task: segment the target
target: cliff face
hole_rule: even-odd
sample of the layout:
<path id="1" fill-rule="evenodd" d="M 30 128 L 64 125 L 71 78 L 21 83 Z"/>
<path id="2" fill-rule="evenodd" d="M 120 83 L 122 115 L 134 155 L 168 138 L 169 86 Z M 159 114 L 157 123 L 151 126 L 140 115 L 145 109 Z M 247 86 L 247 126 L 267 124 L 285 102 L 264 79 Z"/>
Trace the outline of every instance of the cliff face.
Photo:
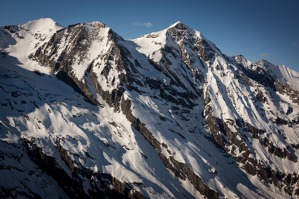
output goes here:
<path id="1" fill-rule="evenodd" d="M 276 66 L 264 60 L 253 64 L 242 56 L 228 57 L 200 33 L 179 22 L 162 31 L 149 34 L 130 41 L 125 40 L 104 24 L 100 22 L 72 25 L 65 28 L 59 26 L 50 19 L 42 19 L 21 25 L 1 27 L 1 67 L 0 88 L 3 94 L 1 98 L 1 155 L 1 174 L 15 178 L 10 181 L 1 181 L 1 197 L 6 198 L 21 195 L 25 197 L 100 198 L 173 198 L 193 198 L 246 197 L 287 198 L 298 197 L 298 160 L 299 91 L 297 87 L 299 74 L 285 67 Z"/>

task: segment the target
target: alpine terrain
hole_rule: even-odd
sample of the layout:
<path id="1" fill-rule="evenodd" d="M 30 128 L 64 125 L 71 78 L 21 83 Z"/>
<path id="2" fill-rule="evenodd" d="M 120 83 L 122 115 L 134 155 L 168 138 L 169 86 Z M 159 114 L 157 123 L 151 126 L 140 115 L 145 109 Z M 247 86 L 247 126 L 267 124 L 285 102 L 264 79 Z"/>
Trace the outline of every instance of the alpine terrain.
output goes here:
<path id="1" fill-rule="evenodd" d="M 199 32 L 179 22 L 161 31 L 148 34 L 132 40 L 126 40 L 101 22 L 84 23 L 62 27 L 51 19 L 46 18 L 18 25 L 0 26 L 0 198 L 212 198 L 299 198 L 299 74 L 285 66 L 278 66 L 263 60 L 253 63 L 241 55 L 229 57 L 224 54 L 210 41 Z"/>

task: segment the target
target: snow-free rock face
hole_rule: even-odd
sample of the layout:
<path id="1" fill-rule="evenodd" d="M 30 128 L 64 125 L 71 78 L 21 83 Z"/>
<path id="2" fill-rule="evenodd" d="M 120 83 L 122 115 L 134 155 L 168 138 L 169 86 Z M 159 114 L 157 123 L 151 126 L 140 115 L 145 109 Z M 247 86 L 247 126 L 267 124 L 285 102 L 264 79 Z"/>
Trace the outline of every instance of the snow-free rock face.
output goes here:
<path id="1" fill-rule="evenodd" d="M 299 194 L 298 158 L 299 152 L 299 106 L 298 73 L 284 66 L 276 66 L 264 60 L 253 64 L 243 56 L 227 57 L 210 41 L 199 32 L 179 22 L 161 31 L 149 34 L 130 41 L 124 39 L 104 24 L 100 22 L 77 24 L 63 28 L 50 19 L 41 19 L 21 25 L 0 27 L 0 87 L 1 91 L 0 118 L 0 173 L 6 180 L 0 180 L 0 198 L 22 197 L 33 198 L 189 198 L 296 198 Z"/>

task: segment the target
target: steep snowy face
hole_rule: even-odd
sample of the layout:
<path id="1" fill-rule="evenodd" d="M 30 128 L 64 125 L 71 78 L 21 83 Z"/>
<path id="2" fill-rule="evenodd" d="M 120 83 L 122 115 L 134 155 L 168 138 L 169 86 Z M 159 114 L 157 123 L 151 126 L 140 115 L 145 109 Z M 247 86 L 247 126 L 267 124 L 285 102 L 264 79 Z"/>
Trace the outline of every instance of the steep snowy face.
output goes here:
<path id="1" fill-rule="evenodd" d="M 34 53 L 30 55 L 30 59 L 37 61 L 43 66 L 50 67 L 52 72 L 60 79 L 64 81 L 80 93 L 84 94 L 88 100 L 95 104 L 100 103 L 98 102 L 96 92 L 104 93 L 105 92 L 110 93 L 115 91 L 127 78 L 127 69 L 123 60 L 123 52 L 117 44 L 117 42 L 123 40 L 123 39 L 104 24 L 100 22 L 92 22 L 94 23 L 80 24 L 76 24 L 56 32 L 49 41 L 45 43 Z"/>
<path id="2" fill-rule="evenodd" d="M 144 36 L 133 41 L 138 45 L 137 50 L 145 54 L 161 67 L 165 74 L 169 74 L 174 80 L 172 84 L 178 83 L 182 88 L 186 87 L 191 92 L 194 88 L 202 88 L 204 95 L 202 99 L 198 94 L 195 103 L 200 107 L 204 106 L 203 115 L 204 127 L 210 134 L 215 142 L 224 150 L 233 157 L 236 162 L 247 172 L 253 175 L 258 175 L 263 181 L 265 169 L 272 172 L 266 178 L 280 175 L 280 171 L 289 171 L 295 173 L 298 168 L 296 146 L 298 119 L 298 93 L 295 86 L 289 85 L 285 82 L 297 81 L 295 72 L 280 72 L 286 70 L 264 61 L 253 64 L 243 56 L 237 56 L 232 59 L 224 55 L 210 42 L 198 32 L 191 29 L 181 23 L 177 23 L 162 31 Z M 195 80 L 193 71 L 198 71 L 199 77 L 195 86 L 183 80 Z M 297 173 L 291 177 L 297 179 Z M 149 43 L 150 49 L 145 48 Z M 265 156 L 265 152 L 271 155 Z M 158 51 L 159 56 L 155 56 Z M 203 110 L 199 107 L 198 111 Z M 203 92 L 198 89 L 199 93 Z M 290 109 L 287 107 L 295 107 Z"/>
<path id="3" fill-rule="evenodd" d="M 182 59 L 190 66 L 196 63 L 196 56 L 200 56 L 201 60 L 207 61 L 211 59 L 215 53 L 219 53 L 219 51 L 214 44 L 209 41 L 199 32 L 192 29 L 180 22 L 178 22 L 164 30 L 146 35 L 133 40 L 138 46 L 138 51 L 145 54 L 151 58 L 154 62 L 159 62 L 163 56 L 163 51 L 172 51 L 173 57 L 181 53 L 175 51 L 181 50 L 183 55 L 184 55 Z"/>
<path id="4" fill-rule="evenodd" d="M 275 65 L 268 63 L 266 67 L 260 63 L 253 64 L 242 56 L 237 56 L 232 59 L 218 54 L 208 69 L 204 90 L 205 98 L 205 106 L 204 115 L 208 130 L 216 142 L 236 160 L 242 169 L 252 175 L 256 175 L 263 180 L 266 175 L 267 180 L 279 175 L 281 171 L 287 171 L 296 174 L 292 177 L 297 178 L 296 170 L 298 169 L 298 152 L 295 144 L 298 134 L 298 92 L 288 85 L 281 82 L 278 78 L 273 75 L 274 72 L 268 71 L 265 69 Z M 265 176 L 265 169 L 269 171 Z M 295 187 L 292 184 L 292 191 Z"/>
<path id="5" fill-rule="evenodd" d="M 212 43 L 207 40 L 197 31 L 193 30 L 180 22 L 177 22 L 168 28 L 159 32 L 152 33 L 138 38 L 132 41 L 136 44 L 136 50 L 150 58 L 153 62 L 167 77 L 168 81 L 170 81 L 170 85 L 186 88 L 187 92 L 191 92 L 195 95 L 201 95 L 204 78 L 206 72 L 207 62 L 212 59 L 216 53 L 220 53 Z"/>
<path id="6" fill-rule="evenodd" d="M 0 97 L 0 168 L 0 176 L 13 176 L 15 180 L 9 181 L 0 181 L 0 197 L 7 198 L 26 194 L 30 197 L 69 198 L 94 198 L 101 196 L 116 198 L 258 198 L 296 198 L 299 194 L 298 158 L 299 154 L 299 109 L 298 74 L 283 66 L 276 66 L 264 60 L 256 63 L 251 62 L 243 56 L 227 57 L 211 42 L 199 32 L 179 22 L 161 31 L 149 34 L 130 41 L 125 40 L 104 24 L 100 22 L 77 24 L 63 28 L 50 19 L 41 19 L 21 25 L 0 27 L 0 89 L 2 93 Z"/>
<path id="7" fill-rule="evenodd" d="M 58 30 L 62 28 L 62 26 L 55 22 L 53 19 L 49 18 L 41 18 L 41 19 L 30 21 L 24 24 L 20 24 L 22 25 L 18 26 L 26 31 L 30 31 L 33 34 L 48 35 L 48 36 L 53 34 L 54 33 Z"/>
<path id="8" fill-rule="evenodd" d="M 299 73 L 283 65 L 278 66 L 273 64 L 266 60 L 261 60 L 255 63 L 250 62 L 250 61 L 241 55 L 237 56 L 232 57 L 233 61 L 234 61 L 238 64 L 252 71 L 257 71 L 255 72 L 267 74 L 273 77 L 274 79 L 282 84 L 285 84 L 291 86 L 294 90 L 298 91 L 298 84 L 295 82 L 298 82 L 299 78 Z"/>
<path id="9" fill-rule="evenodd" d="M 212 60 L 216 54 L 221 54 L 221 53 L 214 44 L 207 39 L 199 32 L 191 28 L 180 22 L 178 22 L 170 26 L 167 30 L 168 36 L 169 46 L 171 46 L 171 40 L 178 44 L 183 55 L 183 61 L 187 63 L 190 67 L 191 66 L 195 63 L 196 56 L 199 56 L 201 60 L 203 60 L 206 62 Z"/>
<path id="10" fill-rule="evenodd" d="M 299 91 L 299 86 L 297 82 L 298 82 L 299 78 L 299 73 L 283 65 L 279 66 L 275 65 L 271 63 L 266 60 L 262 60 L 255 63 L 256 67 L 259 67 L 265 70 L 265 72 L 271 75 L 276 80 L 283 84 L 289 85 L 290 86 L 297 91 Z"/>
<path id="11" fill-rule="evenodd" d="M 0 28 L 0 50 L 4 53 L 17 58 L 20 66 L 30 70 L 38 70 L 45 73 L 49 73 L 49 70 L 46 68 L 40 68 L 38 64 L 28 59 L 29 55 L 34 52 L 42 45 L 49 40 L 52 35 L 57 31 L 64 28 L 51 19 L 47 18 L 43 18 L 38 20 L 30 21 L 24 24 L 4 26 Z"/>
<path id="12" fill-rule="evenodd" d="M 213 136 L 218 143 L 224 143 L 225 148 L 239 162 L 248 173 L 255 174 L 263 179 L 266 176 L 274 178 L 273 183 L 278 179 L 282 171 L 287 171 L 292 173 L 290 178 L 297 178 L 298 160 L 297 142 L 298 130 L 298 92 L 288 85 L 283 83 L 269 71 L 268 72 L 258 64 L 252 64 L 240 57 L 235 57 L 236 62 L 232 61 L 230 68 L 233 68 L 234 76 L 225 80 L 228 75 L 225 71 L 225 67 L 220 66 L 215 74 L 222 74 L 223 78 L 216 79 L 221 80 L 212 93 L 209 89 L 207 96 L 211 97 L 205 111 L 210 115 L 207 119 L 208 123 L 212 126 L 218 123 L 219 129 L 213 133 Z M 296 185 L 291 183 L 287 186 L 293 187 L 287 192 L 294 192 Z M 230 112 L 222 111 L 226 106 Z M 265 174 L 265 169 L 269 170 L 268 174 Z M 216 117 L 211 120 L 212 114 Z"/>
<path id="13" fill-rule="evenodd" d="M 242 66 L 244 66 L 249 69 L 252 69 L 253 67 L 253 63 L 246 58 L 242 55 L 238 55 L 233 57 L 232 56 L 233 61 L 234 61 L 238 64 Z"/>
<path id="14" fill-rule="evenodd" d="M 97 57 L 103 57 L 108 51 L 111 46 L 109 39 L 109 34 L 111 30 L 103 24 L 99 22 L 93 22 L 95 23 L 83 24 L 78 24 L 70 26 L 55 33 L 48 42 L 38 49 L 38 51 L 33 54 L 32 53 L 32 57 L 38 59 L 38 61 L 44 65 L 49 65 L 54 73 L 61 71 L 70 71 L 76 79 L 80 80 L 84 79 L 84 74 L 88 68 Z"/>

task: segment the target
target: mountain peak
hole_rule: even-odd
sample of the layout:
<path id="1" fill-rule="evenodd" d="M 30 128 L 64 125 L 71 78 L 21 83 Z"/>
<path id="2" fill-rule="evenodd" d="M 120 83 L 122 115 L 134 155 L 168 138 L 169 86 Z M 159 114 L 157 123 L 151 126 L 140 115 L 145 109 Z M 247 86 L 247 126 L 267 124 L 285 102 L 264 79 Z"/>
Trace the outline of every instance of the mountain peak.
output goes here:
<path id="1" fill-rule="evenodd" d="M 28 23 L 43 23 L 50 24 L 54 24 L 57 22 L 51 18 L 39 18 L 41 19 L 31 20 L 33 21 L 28 21 Z"/>
<path id="2" fill-rule="evenodd" d="M 96 26 L 107 27 L 106 24 L 100 21 L 92 21 L 94 22 L 85 23 L 88 25 Z"/>
<path id="3" fill-rule="evenodd" d="M 46 32 L 50 29 L 54 30 L 55 31 L 60 29 L 64 27 L 62 26 L 53 20 L 54 19 L 48 18 L 40 18 L 40 19 L 29 21 L 26 23 L 21 25 L 22 27 L 31 31 L 32 32 Z"/>
<path id="4" fill-rule="evenodd" d="M 173 24 L 170 26 L 183 25 L 184 25 L 182 21 L 178 21 Z"/>
<path id="5" fill-rule="evenodd" d="M 284 67 L 265 67 L 266 61 L 262 60 L 259 65 L 252 64 L 242 55 L 231 57 L 225 55 L 210 41 L 202 37 L 199 32 L 185 25 L 181 22 L 177 22 L 167 29 L 148 34 L 131 41 L 121 40 L 119 35 L 101 22 L 77 23 L 55 32 L 56 23 L 51 19 L 41 19 L 20 25 L 0 27 L 0 84 L 1 88 L 0 123 L 1 174 L 15 180 L 6 181 L 0 180 L 0 189 L 4 189 L 4 197 L 16 197 L 25 195 L 29 198 L 93 198 L 98 195 L 108 198 L 142 198 L 232 198 L 299 198 L 299 163 L 299 139 L 297 135 L 299 126 L 299 74 Z"/>
<path id="6" fill-rule="evenodd" d="M 244 55 L 240 54 L 240 55 L 233 56 L 233 58 L 237 63 L 247 67 L 251 67 L 252 66 L 252 62 L 247 59 Z"/>
<path id="7" fill-rule="evenodd" d="M 176 22 L 170 26 L 169 27 L 168 29 L 173 28 L 181 29 L 185 29 L 190 28 L 182 22 L 180 21 L 178 21 Z"/>
<path id="8" fill-rule="evenodd" d="M 207 40 L 202 34 L 202 33 L 184 24 L 183 22 L 179 21 L 175 23 L 170 26 L 166 29 L 168 33 L 169 31 L 172 32 L 185 32 L 192 35 L 195 35 L 200 38 Z"/>
<path id="9" fill-rule="evenodd" d="M 254 64 L 261 65 L 267 67 L 272 66 L 270 67 L 275 66 L 274 64 L 265 59 L 263 59 L 258 61 Z"/>

